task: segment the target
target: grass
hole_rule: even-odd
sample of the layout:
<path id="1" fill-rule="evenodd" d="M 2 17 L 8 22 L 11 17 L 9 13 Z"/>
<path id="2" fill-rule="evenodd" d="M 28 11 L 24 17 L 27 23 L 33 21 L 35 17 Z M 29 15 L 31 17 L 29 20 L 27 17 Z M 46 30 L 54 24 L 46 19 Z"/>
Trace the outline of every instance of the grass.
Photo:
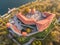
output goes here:
<path id="1" fill-rule="evenodd" d="M 46 29 L 42 32 L 36 33 L 38 34 L 31 35 L 31 37 L 34 37 L 39 39 L 43 39 L 48 35 L 46 34 L 50 34 L 49 33 L 54 27 L 53 23 L 51 23 L 51 25 Z"/>
<path id="2" fill-rule="evenodd" d="M 17 39 L 18 41 L 19 42 L 21 43 L 19 44 L 23 44 L 28 42 L 31 38 L 29 37 L 21 37 Z"/>

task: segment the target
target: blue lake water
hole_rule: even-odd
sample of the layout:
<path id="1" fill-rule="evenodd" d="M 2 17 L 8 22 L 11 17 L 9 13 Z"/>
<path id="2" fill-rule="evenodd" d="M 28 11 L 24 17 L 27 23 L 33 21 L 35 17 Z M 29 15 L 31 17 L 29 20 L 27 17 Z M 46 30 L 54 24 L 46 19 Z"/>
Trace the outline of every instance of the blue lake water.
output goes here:
<path id="1" fill-rule="evenodd" d="M 34 0 L 0 0 L 0 14 L 2 15 L 6 13 L 7 13 L 9 7 L 10 8 L 18 7 L 29 2 L 36 1 Z"/>

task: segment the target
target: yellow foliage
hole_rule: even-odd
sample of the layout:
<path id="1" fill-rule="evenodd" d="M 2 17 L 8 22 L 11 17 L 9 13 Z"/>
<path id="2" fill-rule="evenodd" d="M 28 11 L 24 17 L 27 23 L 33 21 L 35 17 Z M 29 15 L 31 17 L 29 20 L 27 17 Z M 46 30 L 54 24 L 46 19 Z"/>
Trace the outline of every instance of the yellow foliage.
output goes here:
<path id="1" fill-rule="evenodd" d="M 31 31 L 30 27 L 29 29 L 28 27 L 26 30 L 27 33 L 30 33 Z"/>

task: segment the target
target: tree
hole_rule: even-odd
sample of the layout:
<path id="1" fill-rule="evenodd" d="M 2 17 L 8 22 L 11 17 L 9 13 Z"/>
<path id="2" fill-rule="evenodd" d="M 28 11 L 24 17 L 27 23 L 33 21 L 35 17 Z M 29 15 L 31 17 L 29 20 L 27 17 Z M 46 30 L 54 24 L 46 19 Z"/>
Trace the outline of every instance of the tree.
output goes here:
<path id="1" fill-rule="evenodd" d="M 29 28 L 26 28 L 26 32 L 29 33 L 33 30 Z"/>
<path id="2" fill-rule="evenodd" d="M 35 40 L 30 44 L 33 45 L 42 45 L 41 41 L 39 40 Z"/>
<path id="3" fill-rule="evenodd" d="M 23 14 L 27 14 L 30 10 L 29 7 L 26 7 L 24 11 L 23 10 Z"/>

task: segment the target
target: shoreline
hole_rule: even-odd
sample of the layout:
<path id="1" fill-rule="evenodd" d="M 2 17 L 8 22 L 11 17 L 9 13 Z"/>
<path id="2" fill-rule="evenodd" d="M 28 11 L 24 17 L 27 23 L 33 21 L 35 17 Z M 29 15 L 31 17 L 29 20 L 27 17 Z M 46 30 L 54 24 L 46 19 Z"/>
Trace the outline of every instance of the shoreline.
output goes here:
<path id="1" fill-rule="evenodd" d="M 31 1 L 33 2 L 29 2 L 16 8 L 17 7 L 14 7 L 15 9 L 16 10 L 20 8 L 24 7 L 32 3 L 35 3 L 37 1 Z M 0 17 L 3 18 L 9 15 L 10 13 L 9 14 L 8 12 L 4 14 Z M 13 10 L 12 12 L 14 11 L 12 7 L 12 11 Z"/>

